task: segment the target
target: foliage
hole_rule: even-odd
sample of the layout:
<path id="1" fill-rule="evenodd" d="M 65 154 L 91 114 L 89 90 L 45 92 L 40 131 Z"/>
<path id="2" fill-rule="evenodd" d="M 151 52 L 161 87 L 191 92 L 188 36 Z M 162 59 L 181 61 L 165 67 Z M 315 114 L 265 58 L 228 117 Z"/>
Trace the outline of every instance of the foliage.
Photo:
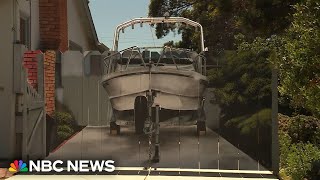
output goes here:
<path id="1" fill-rule="evenodd" d="M 76 129 L 76 123 L 74 119 L 70 113 L 66 112 L 55 112 L 54 117 L 54 118 L 57 122 L 58 125 L 57 130 L 58 137 L 60 140 L 64 140 L 68 138 L 74 133 L 74 129 Z"/>
<path id="2" fill-rule="evenodd" d="M 283 103 L 283 100 L 289 99 L 290 106 L 300 111 L 305 109 L 312 114 L 320 118 L 320 35 L 320 2 L 313 0 L 308 0 L 304 3 L 294 5 L 295 12 L 293 15 L 292 25 L 286 30 L 286 34 L 279 36 L 274 35 L 269 38 L 265 39 L 257 37 L 253 42 L 249 43 L 240 38 L 243 42 L 239 44 L 239 49 L 244 50 L 253 50 L 257 52 L 264 51 L 269 51 L 268 59 L 279 71 L 280 83 L 278 88 L 282 98 L 280 102 Z"/>
<path id="3" fill-rule="evenodd" d="M 64 112 L 55 112 L 54 114 L 54 118 L 57 122 L 59 124 L 64 124 L 71 125 L 73 121 L 73 118 L 71 114 Z"/>
<path id="4" fill-rule="evenodd" d="M 292 10 L 291 6 L 301 0 L 219 0 L 151 0 L 149 8 L 149 16 L 155 17 L 158 16 L 163 16 L 167 11 L 173 16 L 181 16 L 189 18 L 202 24 L 204 28 L 206 43 L 209 48 L 216 52 L 226 49 L 236 49 L 234 36 L 240 33 L 245 35 L 246 39 L 251 40 L 258 36 L 263 37 L 268 37 L 273 34 L 282 33 L 285 28 L 290 24 L 290 14 Z M 195 30 L 186 30 L 186 26 L 180 26 L 178 32 L 182 33 L 183 38 L 180 44 L 183 47 L 193 47 L 200 44 L 195 44 L 198 40 L 198 35 Z M 171 31 L 175 31 L 175 27 L 170 26 L 159 25 L 156 27 L 157 37 L 160 38 L 166 35 Z"/>
<path id="5" fill-rule="evenodd" d="M 292 137 L 292 141 L 295 143 L 296 142 L 310 142 L 320 147 L 320 120 L 316 118 L 302 115 L 298 115 L 292 119 L 290 128 L 289 129 L 288 134 Z"/>
<path id="6" fill-rule="evenodd" d="M 230 120 L 225 124 L 228 126 L 233 125 L 237 127 L 240 131 L 242 134 L 248 134 L 253 133 L 251 132 L 259 127 L 270 127 L 271 125 L 271 113 L 272 113 L 271 109 L 267 108 L 265 108 L 253 114 L 250 114 L 239 117 L 234 118 Z"/>
<path id="7" fill-rule="evenodd" d="M 279 142 L 280 158 L 280 168 L 283 169 L 287 166 L 288 160 L 288 158 L 287 157 L 290 152 L 291 141 L 292 143 L 290 136 L 286 133 L 280 131 L 279 134 Z"/>
<path id="8" fill-rule="evenodd" d="M 280 155 L 280 159 L 281 175 L 288 176 L 295 180 L 295 179 L 299 180 L 305 178 L 311 179 L 316 176 L 319 170 L 319 165 L 317 164 L 320 160 L 320 151 L 319 138 L 320 120 L 313 117 L 311 117 L 300 115 L 294 117 L 290 117 L 280 114 L 279 115 L 279 133 Z"/>
<path id="9" fill-rule="evenodd" d="M 298 0 L 246 0 L 242 1 L 220 0 L 207 1 L 193 0 L 151 0 L 149 11 L 149 16 L 160 16 L 169 11 L 174 16 L 183 16 L 200 22 L 204 27 L 206 43 L 213 51 L 219 52 L 226 49 L 250 49 L 255 52 L 264 51 L 269 51 L 270 53 L 267 59 L 278 68 L 281 81 L 279 88 L 281 96 L 290 100 L 290 107 L 301 110 L 305 109 L 320 118 L 320 50 L 320 2 L 316 0 L 308 0 L 304 1 Z M 194 48 L 198 46 L 197 41 L 199 35 L 196 31 L 189 28 L 181 27 L 179 29 L 183 36 L 183 41 L 174 45 Z M 163 27 L 157 30 L 157 35 L 159 38 L 166 35 L 173 28 Z M 239 46 L 236 45 L 240 34 L 243 43 Z"/>
<path id="10" fill-rule="evenodd" d="M 276 62 L 280 72 L 281 84 L 279 88 L 280 93 L 288 96 L 292 99 L 292 103 L 297 107 L 301 107 L 306 109 L 316 116 L 320 117 L 320 39 L 320 2 L 316 0 L 308 0 L 304 3 L 295 5 L 294 7 L 296 11 L 293 16 L 292 26 L 286 31 L 286 34 L 283 38 L 284 44 L 279 53 L 279 57 Z"/>
<path id="11" fill-rule="evenodd" d="M 58 128 L 58 137 L 62 140 L 64 140 L 70 137 L 74 132 L 75 131 L 68 126 L 66 125 L 59 125 Z"/>
<path id="12" fill-rule="evenodd" d="M 230 120 L 225 124 L 229 126 L 232 125 L 240 128 L 241 132 L 247 134 L 259 124 L 262 125 L 270 125 L 271 113 L 270 109 L 271 105 L 271 71 L 269 63 L 265 59 L 265 52 L 257 53 L 253 51 L 240 51 L 236 52 L 232 50 L 225 54 L 225 65 L 220 69 L 213 69 L 208 72 L 208 76 L 211 83 L 214 87 L 213 93 L 215 94 L 214 102 L 219 104 L 224 115 L 223 119 L 226 121 Z"/>
<path id="13" fill-rule="evenodd" d="M 320 162 L 320 132 L 319 128 L 320 106 L 320 0 L 314 0 L 176 0 L 151 0 L 149 11 L 149 16 L 162 16 L 166 11 L 175 16 L 183 16 L 201 23 L 204 28 L 206 46 L 217 54 L 223 51 L 225 63 L 220 70 L 210 70 L 208 76 L 211 83 L 215 88 L 213 92 L 215 96 L 214 101 L 220 103 L 224 120 L 230 120 L 225 124 L 237 127 L 244 133 L 250 133 L 250 129 L 254 128 L 258 122 L 256 117 L 267 113 L 267 109 L 271 104 L 271 90 L 270 86 L 271 68 L 277 68 L 279 73 L 279 84 L 278 89 L 280 93 L 279 103 L 292 117 L 279 115 L 281 173 L 289 176 L 293 179 L 300 180 L 304 178 L 312 179 L 312 174 L 319 169 L 315 162 Z M 182 41 L 171 45 L 196 49 L 199 45 L 197 40 L 200 33 L 195 30 L 184 26 L 180 26 L 178 32 L 182 34 Z M 174 26 L 167 26 L 159 25 L 157 29 L 157 37 L 160 38 L 175 30 Z"/>
<path id="14" fill-rule="evenodd" d="M 291 176 L 293 180 L 300 180 L 308 177 L 312 169 L 312 166 L 315 162 L 320 160 L 320 149 L 314 145 L 310 143 L 299 143 L 295 144 L 290 145 L 290 151 L 288 155 L 287 156 L 287 164 L 285 168 L 286 173 Z"/>
<path id="15" fill-rule="evenodd" d="M 287 134 L 290 138 L 293 144 L 294 143 L 311 143 L 319 147 L 320 149 L 320 119 L 318 119 L 314 117 L 302 115 L 298 115 L 294 117 L 290 117 L 282 115 L 279 115 L 279 130 L 282 132 Z"/>
<path id="16" fill-rule="evenodd" d="M 213 69 L 208 72 L 209 81 L 213 82 L 216 89 L 214 92 L 217 96 L 217 98 L 221 105 L 226 106 L 236 104 L 244 104 L 249 105 L 257 102 L 257 100 L 265 101 L 267 104 L 271 93 L 271 70 L 269 65 L 267 61 L 265 61 L 264 53 L 257 54 L 252 51 L 241 51 L 237 52 L 229 52 L 226 58 L 226 63 L 220 70 Z"/>

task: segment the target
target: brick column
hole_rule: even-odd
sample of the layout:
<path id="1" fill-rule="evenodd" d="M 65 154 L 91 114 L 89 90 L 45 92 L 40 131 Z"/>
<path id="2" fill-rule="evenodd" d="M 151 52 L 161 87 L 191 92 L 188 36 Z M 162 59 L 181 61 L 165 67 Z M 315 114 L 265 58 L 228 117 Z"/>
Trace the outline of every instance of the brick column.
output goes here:
<path id="1" fill-rule="evenodd" d="M 40 59 L 43 61 L 44 65 L 44 81 L 45 95 L 46 111 L 48 115 L 52 115 L 54 113 L 55 109 L 55 72 L 56 52 L 51 50 L 50 51 L 46 51 L 44 54 L 44 59 Z M 39 50 L 35 51 L 29 51 L 24 54 L 24 66 L 28 71 L 28 82 L 33 88 L 37 89 L 38 83 L 38 68 L 37 66 L 38 60 L 36 57 L 38 54 L 43 53 Z"/>
<path id="2" fill-rule="evenodd" d="M 52 115 L 54 113 L 55 109 L 55 68 L 56 56 L 56 52 L 51 50 L 47 51 L 46 51 L 44 55 L 44 73 L 45 89 L 46 109 L 46 111 L 48 115 Z"/>
<path id="3" fill-rule="evenodd" d="M 24 54 L 24 66 L 28 71 L 28 75 L 27 79 L 29 84 L 34 88 L 37 89 L 38 82 L 37 75 L 37 68 L 38 70 L 37 63 L 38 63 L 37 60 L 36 56 L 41 53 L 43 53 L 39 50 L 37 51 L 29 51 Z"/>
<path id="4" fill-rule="evenodd" d="M 68 49 L 68 33 L 67 10 L 67 0 L 39 0 L 39 17 L 41 45 L 41 50 L 59 50 L 63 52 Z"/>

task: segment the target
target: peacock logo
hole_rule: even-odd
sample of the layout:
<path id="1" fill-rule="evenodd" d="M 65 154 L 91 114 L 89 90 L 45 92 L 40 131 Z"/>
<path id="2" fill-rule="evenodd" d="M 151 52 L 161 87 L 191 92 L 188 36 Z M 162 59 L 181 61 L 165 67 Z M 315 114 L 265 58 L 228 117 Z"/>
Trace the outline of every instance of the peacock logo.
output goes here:
<path id="1" fill-rule="evenodd" d="M 28 172 L 28 168 L 26 164 L 27 163 L 25 163 L 21 160 L 17 161 L 19 160 L 15 160 L 14 162 L 10 164 L 10 166 L 9 171 L 14 173 L 19 172 Z"/>

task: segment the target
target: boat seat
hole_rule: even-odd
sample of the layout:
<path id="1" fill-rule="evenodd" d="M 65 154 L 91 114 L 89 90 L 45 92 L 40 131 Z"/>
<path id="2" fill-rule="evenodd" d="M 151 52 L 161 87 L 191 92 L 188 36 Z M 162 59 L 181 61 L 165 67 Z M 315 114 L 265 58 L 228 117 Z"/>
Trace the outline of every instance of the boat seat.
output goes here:
<path id="1" fill-rule="evenodd" d="M 146 64 L 149 60 L 150 58 L 150 51 L 146 50 L 145 50 L 142 52 L 142 56 Z"/>
<path id="2" fill-rule="evenodd" d="M 152 52 L 151 53 L 151 59 L 152 61 L 157 62 L 159 60 L 160 56 L 159 52 L 154 51 Z"/>
<path id="3" fill-rule="evenodd" d="M 126 65 L 128 62 L 130 58 L 130 60 L 129 64 L 143 64 L 143 62 L 141 58 L 141 54 L 137 51 L 133 51 L 129 50 L 128 51 L 124 51 L 122 54 L 122 57 L 120 61 L 119 60 L 119 64 Z"/>
<path id="4" fill-rule="evenodd" d="M 188 58 L 186 53 L 180 53 L 177 51 L 165 51 L 163 54 L 162 58 L 159 63 L 170 64 L 174 64 L 174 60 L 176 64 L 179 65 L 179 64 L 188 65 L 193 63 L 192 59 Z"/>

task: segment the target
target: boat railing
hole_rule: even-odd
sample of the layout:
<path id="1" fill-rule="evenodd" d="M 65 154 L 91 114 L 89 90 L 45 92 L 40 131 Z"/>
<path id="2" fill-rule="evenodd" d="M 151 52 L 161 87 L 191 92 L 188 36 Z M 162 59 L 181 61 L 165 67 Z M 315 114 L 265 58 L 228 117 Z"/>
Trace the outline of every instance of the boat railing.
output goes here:
<path id="1" fill-rule="evenodd" d="M 172 61 L 174 66 L 178 69 L 179 69 L 180 64 L 176 61 L 184 59 L 190 60 L 190 63 L 193 63 L 196 67 L 195 69 L 200 73 L 204 75 L 206 75 L 206 58 L 203 53 L 197 53 L 188 49 L 177 48 L 173 47 L 166 46 L 162 47 L 144 47 L 133 46 L 116 52 L 111 52 L 110 56 L 105 57 L 103 62 L 106 67 L 108 70 L 108 72 L 112 72 L 116 69 L 112 66 L 116 66 L 120 61 L 121 69 L 121 71 L 126 71 L 133 60 L 134 59 L 138 56 L 137 60 L 142 62 L 138 63 L 142 66 L 147 67 L 148 64 L 152 63 L 157 67 L 161 65 L 161 61 L 169 57 Z M 159 57 L 153 61 L 151 56 L 150 54 L 149 59 L 148 59 L 143 56 L 143 52 L 145 52 L 150 49 L 161 49 L 159 48 L 163 49 Z M 186 58 L 183 58 L 179 57 L 175 54 L 172 52 L 180 52 L 178 51 L 188 54 Z M 126 55 L 127 61 L 124 63 L 123 62 L 124 53 L 128 53 L 131 55 L 127 56 Z M 124 64 L 126 68 L 123 69 Z M 197 55 L 195 56 L 191 57 L 193 56 L 191 55 Z"/>

